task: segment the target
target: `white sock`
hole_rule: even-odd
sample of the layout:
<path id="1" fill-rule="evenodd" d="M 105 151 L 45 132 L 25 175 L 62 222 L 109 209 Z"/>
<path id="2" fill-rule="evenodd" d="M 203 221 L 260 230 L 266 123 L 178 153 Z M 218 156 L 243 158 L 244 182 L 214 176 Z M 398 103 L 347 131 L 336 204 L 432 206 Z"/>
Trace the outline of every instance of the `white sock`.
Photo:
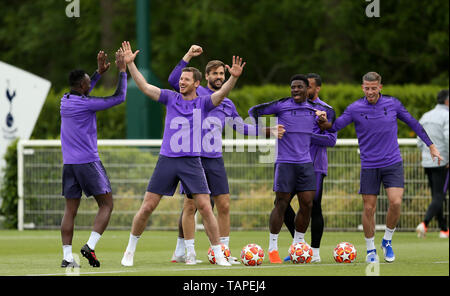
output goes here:
<path id="1" fill-rule="evenodd" d="M 295 231 L 293 240 L 293 244 L 294 244 L 302 242 L 304 243 L 305 241 L 304 239 L 305 233 L 303 233 Z"/>
<path id="2" fill-rule="evenodd" d="M 194 247 L 195 240 L 193 239 L 186 240 L 186 238 L 184 241 L 185 243 L 187 254 L 195 254 L 195 245 Z"/>
<path id="3" fill-rule="evenodd" d="M 229 246 L 229 236 L 227 237 L 221 237 L 219 238 L 221 243 L 227 246 L 228 248 Z"/>
<path id="4" fill-rule="evenodd" d="M 95 247 L 97 243 L 101 237 L 101 234 L 98 233 L 94 231 L 92 231 L 88 241 L 87 244 L 91 250 L 95 250 Z"/>
<path id="5" fill-rule="evenodd" d="M 278 234 L 274 234 L 270 233 L 269 246 L 269 252 L 273 251 L 274 250 L 278 250 L 278 243 L 277 245 L 278 239 Z"/>
<path id="6" fill-rule="evenodd" d="M 178 237 L 177 242 L 176 248 L 175 251 L 175 256 L 179 256 L 177 257 L 183 256 L 185 255 L 185 251 L 186 245 L 185 247 L 185 242 L 184 238 L 182 238 Z"/>
<path id="7" fill-rule="evenodd" d="M 137 244 L 140 237 L 141 236 L 135 236 L 130 233 L 129 242 L 126 251 L 129 252 L 134 253 L 136 249 Z"/>
<path id="8" fill-rule="evenodd" d="M 313 256 L 316 257 L 320 256 L 320 252 L 318 251 L 321 249 L 317 248 L 312 248 L 313 252 Z"/>
<path id="9" fill-rule="evenodd" d="M 390 229 L 386 227 L 384 237 L 385 240 L 392 240 L 392 237 L 394 232 L 396 228 L 392 229 Z"/>
<path id="10" fill-rule="evenodd" d="M 218 245 L 211 245 L 211 247 L 214 253 L 216 259 L 216 263 L 218 258 L 224 258 L 224 255 L 222 251 L 221 245 L 220 244 Z"/>
<path id="11" fill-rule="evenodd" d="M 367 250 L 371 250 L 376 249 L 374 242 L 375 237 L 371 237 L 373 238 L 365 238 L 366 244 L 366 246 Z"/>
<path id="12" fill-rule="evenodd" d="M 68 262 L 72 262 L 74 261 L 72 253 L 72 245 L 64 245 L 62 246 L 63 250 L 63 259 L 67 261 Z"/>

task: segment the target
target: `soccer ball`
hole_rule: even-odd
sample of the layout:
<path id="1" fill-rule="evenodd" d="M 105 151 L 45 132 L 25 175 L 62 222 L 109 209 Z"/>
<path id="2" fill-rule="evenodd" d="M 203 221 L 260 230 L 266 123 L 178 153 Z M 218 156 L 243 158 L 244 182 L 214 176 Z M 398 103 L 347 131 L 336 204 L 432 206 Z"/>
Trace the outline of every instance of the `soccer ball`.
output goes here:
<path id="1" fill-rule="evenodd" d="M 226 260 L 228 261 L 231 254 L 230 250 L 225 244 L 221 244 L 221 249 L 223 253 Z M 214 252 L 211 247 L 208 250 L 208 259 L 211 264 L 216 264 L 216 260 Z"/>
<path id="2" fill-rule="evenodd" d="M 241 252 L 241 260 L 244 265 L 249 266 L 256 266 L 261 265 L 264 259 L 264 251 L 259 245 L 255 244 L 249 244 L 244 247 L 243 248 Z"/>
<path id="3" fill-rule="evenodd" d="M 310 263 L 312 259 L 313 253 L 312 249 L 311 248 L 308 244 L 304 243 L 297 243 L 291 245 L 289 251 L 291 262 L 296 264 L 303 263 Z"/>
<path id="4" fill-rule="evenodd" d="M 356 258 L 357 253 L 356 249 L 351 243 L 347 242 L 340 242 L 335 248 L 333 252 L 333 255 L 336 262 L 341 263 L 352 263 Z"/>

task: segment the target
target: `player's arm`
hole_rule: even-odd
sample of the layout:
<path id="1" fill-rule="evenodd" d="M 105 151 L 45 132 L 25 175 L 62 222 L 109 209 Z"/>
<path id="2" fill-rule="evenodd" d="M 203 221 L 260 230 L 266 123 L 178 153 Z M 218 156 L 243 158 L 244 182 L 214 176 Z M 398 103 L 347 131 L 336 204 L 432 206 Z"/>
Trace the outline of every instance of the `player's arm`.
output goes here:
<path id="1" fill-rule="evenodd" d="M 231 109 L 232 107 L 232 112 L 231 117 L 226 117 L 226 124 L 230 126 L 235 130 L 241 134 L 246 135 L 253 136 L 257 136 L 261 134 L 265 135 L 265 137 L 270 138 L 272 135 L 277 138 L 281 139 L 285 132 L 284 126 L 280 124 L 276 125 L 272 127 L 257 127 L 259 125 L 246 123 L 238 113 L 234 105 L 230 100 Z"/>
<path id="2" fill-rule="evenodd" d="M 324 130 L 323 133 L 313 133 L 311 137 L 311 144 L 328 147 L 334 147 L 336 143 L 337 139 L 337 132 L 331 132 L 327 130 Z"/>
<path id="3" fill-rule="evenodd" d="M 422 125 L 410 114 L 399 100 L 396 100 L 396 104 L 397 118 L 406 123 L 418 136 L 428 147 L 430 151 L 430 154 L 433 160 L 438 160 L 438 166 L 443 159 L 435 145 L 432 142 Z"/>
<path id="4" fill-rule="evenodd" d="M 124 54 L 124 59 L 130 73 L 133 79 L 140 90 L 146 95 L 153 100 L 158 101 L 161 93 L 161 89 L 155 86 L 148 83 L 145 78 L 140 72 L 134 62 L 136 57 L 140 50 L 136 50 L 133 54 L 130 43 L 127 41 L 122 42 L 122 43 L 122 50 Z"/>
<path id="5" fill-rule="evenodd" d="M 313 133 L 311 139 L 311 144 L 328 147 L 334 147 L 336 143 L 337 137 L 337 132 L 333 131 L 325 130 L 320 131 L 322 132 L 317 133 Z M 335 112 L 334 110 L 330 108 L 331 109 L 327 109 L 326 114 L 327 120 L 332 123 L 335 121 Z M 319 125 L 317 121 L 316 123 L 318 125 Z"/>
<path id="6" fill-rule="evenodd" d="M 97 56 L 97 70 L 90 76 L 91 82 L 90 88 L 88 92 L 89 93 L 90 93 L 97 83 L 103 74 L 109 69 L 110 65 L 110 64 L 107 60 L 107 55 L 104 51 L 100 50 Z"/>
<path id="7" fill-rule="evenodd" d="M 123 52 L 120 48 L 116 53 L 116 65 L 119 71 L 119 78 L 117 87 L 115 92 L 112 96 L 104 97 L 89 97 L 86 101 L 89 110 L 96 111 L 104 110 L 121 103 L 125 101 L 127 88 L 127 83 L 126 64 L 124 60 L 124 56 Z"/>
<path id="8" fill-rule="evenodd" d="M 181 76 L 182 70 L 184 68 L 185 68 L 192 58 L 200 55 L 203 51 L 201 47 L 197 45 L 192 45 L 185 55 L 184 55 L 182 59 L 171 72 L 168 79 L 169 84 L 178 92 L 179 92 L 179 80 Z"/>
<path id="9" fill-rule="evenodd" d="M 257 105 L 251 107 L 248 111 L 249 116 L 253 117 L 256 120 L 263 115 L 268 115 L 277 114 L 280 109 L 280 101 L 278 100 L 279 101 L 274 101 Z"/>
<path id="10" fill-rule="evenodd" d="M 211 95 L 211 99 L 214 106 L 220 105 L 224 98 L 228 96 L 229 92 L 233 89 L 239 77 L 242 73 L 244 67 L 246 63 L 241 60 L 243 59 L 238 57 L 233 56 L 232 67 L 226 64 L 226 67 L 230 73 L 230 77 L 222 87 Z"/>
<path id="11" fill-rule="evenodd" d="M 318 117 L 317 122 L 319 126 L 322 130 L 327 130 L 331 132 L 336 132 L 344 128 L 348 125 L 353 122 L 353 119 L 351 107 L 353 105 L 349 105 L 345 110 L 337 119 L 333 122 L 327 119 L 327 112 L 318 110 L 316 110 L 316 116 Z"/>

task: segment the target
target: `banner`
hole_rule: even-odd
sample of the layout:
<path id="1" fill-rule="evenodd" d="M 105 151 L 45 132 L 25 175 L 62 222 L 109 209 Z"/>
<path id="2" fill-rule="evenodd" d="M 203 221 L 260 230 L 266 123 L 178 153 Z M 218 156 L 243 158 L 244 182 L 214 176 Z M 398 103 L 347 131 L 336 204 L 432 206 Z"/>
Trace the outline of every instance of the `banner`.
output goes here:
<path id="1" fill-rule="evenodd" d="M 4 156 L 9 145 L 13 141 L 17 138 L 24 139 L 28 139 L 31 135 L 40 112 L 49 91 L 51 84 L 50 82 L 42 78 L 18 68 L 0 61 L 0 178 L 3 174 L 2 171 L 5 165 Z"/>

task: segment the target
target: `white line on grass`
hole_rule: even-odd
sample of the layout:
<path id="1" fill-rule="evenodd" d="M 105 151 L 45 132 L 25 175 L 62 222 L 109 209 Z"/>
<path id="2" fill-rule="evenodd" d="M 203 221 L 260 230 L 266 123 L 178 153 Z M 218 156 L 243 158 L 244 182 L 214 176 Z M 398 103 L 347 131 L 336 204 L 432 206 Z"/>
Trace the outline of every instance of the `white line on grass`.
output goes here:
<path id="1" fill-rule="evenodd" d="M 224 270 L 249 269 L 247 270 L 258 269 L 283 268 L 305 268 L 314 267 L 333 266 L 337 266 L 337 263 L 332 263 L 328 264 L 313 264 L 297 265 L 291 264 L 271 265 L 267 265 L 254 267 L 246 266 L 220 267 L 216 266 L 206 267 L 174 268 L 159 268 L 157 272 L 176 272 L 193 271 Z M 129 269 L 125 268 L 121 270 L 109 271 L 100 271 L 84 272 L 80 272 L 79 275 L 111 274 L 132 273 L 142 272 L 144 273 L 152 270 L 142 269 L 137 270 L 135 269 Z M 67 274 L 64 272 L 62 273 L 36 274 L 29 274 L 24 276 L 63 276 Z M 439 261 L 437 262 L 431 262 L 434 264 L 448 264 L 450 261 Z M 366 263 L 364 262 L 363 262 L 349 264 L 348 266 L 361 265 L 366 265 Z M 384 262 L 380 262 L 380 264 L 391 264 Z"/>
<path id="2" fill-rule="evenodd" d="M 255 269 L 285 268 L 294 268 L 311 267 L 336 266 L 336 264 L 309 264 L 303 265 L 285 264 L 280 265 L 267 265 L 254 267 L 248 266 L 221 267 L 217 266 L 205 267 L 175 268 L 158 268 L 158 272 L 164 271 L 169 272 L 199 271 L 218 270 L 227 270 L 246 269 L 250 270 Z M 109 274 L 120 273 L 126 273 L 147 272 L 152 270 L 142 269 L 137 270 L 135 269 L 131 270 L 124 268 L 123 270 L 109 271 L 85 272 L 80 272 L 79 275 Z M 65 271 L 64 273 L 40 274 L 29 274 L 24 276 L 51 276 L 66 275 Z M 361 265 L 367 263 L 354 263 L 351 265 Z M 385 264 L 384 262 L 379 264 Z"/>

